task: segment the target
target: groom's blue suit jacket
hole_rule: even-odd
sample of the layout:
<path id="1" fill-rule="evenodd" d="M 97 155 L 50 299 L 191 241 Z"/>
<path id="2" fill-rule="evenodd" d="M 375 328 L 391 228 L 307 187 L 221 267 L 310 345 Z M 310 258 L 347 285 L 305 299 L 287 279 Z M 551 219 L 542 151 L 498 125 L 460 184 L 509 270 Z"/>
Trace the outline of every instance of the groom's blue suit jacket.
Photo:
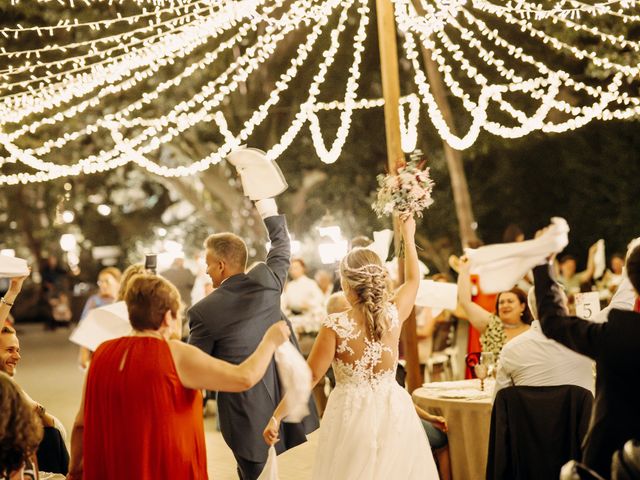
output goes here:
<path id="1" fill-rule="evenodd" d="M 264 222 L 269 234 L 271 246 L 265 263 L 260 263 L 246 273 L 229 277 L 216 290 L 188 310 L 190 332 L 189 342 L 212 356 L 238 365 L 254 352 L 269 327 L 276 322 L 284 318 L 280 308 L 280 299 L 290 263 L 290 244 L 285 217 L 280 215 L 266 218 Z M 275 364 L 272 360 L 262 380 L 249 390 L 241 393 L 218 393 L 218 409 L 221 431 L 226 442 L 236 455 L 253 462 L 266 462 L 268 448 L 262 437 L 262 433 L 282 396 Z M 304 434 L 318 427 L 317 413 L 311 399 L 311 415 L 301 424 L 282 424 L 279 443 L 275 445 L 278 453 L 306 441 Z"/>

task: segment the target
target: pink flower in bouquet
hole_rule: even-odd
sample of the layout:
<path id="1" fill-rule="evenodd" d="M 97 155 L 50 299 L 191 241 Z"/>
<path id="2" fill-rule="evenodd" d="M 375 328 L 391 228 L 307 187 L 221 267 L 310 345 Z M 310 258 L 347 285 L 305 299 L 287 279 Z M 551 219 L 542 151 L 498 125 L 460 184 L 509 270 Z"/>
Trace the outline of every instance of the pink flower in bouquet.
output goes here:
<path id="1" fill-rule="evenodd" d="M 403 219 L 414 215 L 422 216 L 422 211 L 430 206 L 433 202 L 431 195 L 434 184 L 430 177 L 428 168 L 424 169 L 420 168 L 423 163 L 419 158 L 412 158 L 407 164 L 398 168 L 398 174 L 378 175 L 378 181 L 379 187 L 376 200 L 372 205 L 373 210 L 380 216 L 386 216 L 396 213 Z"/>

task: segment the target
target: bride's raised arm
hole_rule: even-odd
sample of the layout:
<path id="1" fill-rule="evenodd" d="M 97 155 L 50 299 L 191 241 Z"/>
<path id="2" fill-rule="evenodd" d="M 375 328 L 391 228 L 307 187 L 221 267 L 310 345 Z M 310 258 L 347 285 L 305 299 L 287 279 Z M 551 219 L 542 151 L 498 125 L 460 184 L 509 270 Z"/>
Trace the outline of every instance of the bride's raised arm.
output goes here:
<path id="1" fill-rule="evenodd" d="M 409 315 L 414 306 L 417 293 L 420 282 L 420 275 L 417 252 L 415 242 L 415 235 L 416 225 L 414 217 L 409 218 L 400 222 L 402 235 L 404 243 L 405 267 L 405 279 L 403 284 L 398 288 L 394 302 L 398 310 L 400 322 L 403 322 Z"/>

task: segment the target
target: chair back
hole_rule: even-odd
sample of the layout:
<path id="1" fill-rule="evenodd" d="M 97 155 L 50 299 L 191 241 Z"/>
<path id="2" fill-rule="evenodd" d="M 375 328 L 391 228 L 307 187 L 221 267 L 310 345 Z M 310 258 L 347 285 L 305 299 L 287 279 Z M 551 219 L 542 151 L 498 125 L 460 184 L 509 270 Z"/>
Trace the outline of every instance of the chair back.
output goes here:
<path id="1" fill-rule="evenodd" d="M 68 471 L 69 458 L 69 454 L 64 441 L 62 435 L 58 429 L 53 427 L 45 427 L 43 438 L 38 448 L 37 453 L 38 467 L 40 471 L 67 475 Z"/>
<path id="2" fill-rule="evenodd" d="M 622 448 L 614 453 L 612 463 L 612 480 L 635 480 L 640 479 L 640 441 L 636 440 L 628 440 Z"/>
<path id="3" fill-rule="evenodd" d="M 588 428 L 593 401 L 591 392 L 581 387 L 570 385 L 539 387 L 517 386 L 503 389 L 498 392 L 492 408 L 489 448 L 486 476 L 487 480 L 526 480 L 559 478 L 562 466 L 571 459 L 581 459 L 581 446 Z"/>

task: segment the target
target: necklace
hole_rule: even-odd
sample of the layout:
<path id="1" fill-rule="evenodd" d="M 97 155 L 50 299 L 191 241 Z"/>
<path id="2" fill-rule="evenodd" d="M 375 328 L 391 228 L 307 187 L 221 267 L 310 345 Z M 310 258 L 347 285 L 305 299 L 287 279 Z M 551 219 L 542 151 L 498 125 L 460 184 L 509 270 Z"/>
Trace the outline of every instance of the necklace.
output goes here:
<path id="1" fill-rule="evenodd" d="M 506 329 L 516 329 L 521 327 L 526 324 L 521 322 L 517 324 L 508 324 L 504 322 L 502 322 L 503 327 Z"/>

